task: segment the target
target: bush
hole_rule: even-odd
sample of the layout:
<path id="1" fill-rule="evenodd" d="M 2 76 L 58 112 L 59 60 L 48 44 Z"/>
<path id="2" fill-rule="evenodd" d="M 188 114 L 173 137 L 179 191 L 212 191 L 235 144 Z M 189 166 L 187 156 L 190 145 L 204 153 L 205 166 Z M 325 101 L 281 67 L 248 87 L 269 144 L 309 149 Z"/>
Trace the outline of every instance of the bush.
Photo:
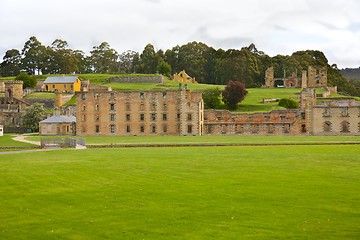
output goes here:
<path id="1" fill-rule="evenodd" d="M 221 93 L 222 93 L 221 89 L 217 87 L 217 88 L 208 89 L 204 90 L 203 94 L 203 98 L 205 109 L 218 109 L 221 103 Z"/>
<path id="2" fill-rule="evenodd" d="M 291 99 L 287 99 L 283 98 L 285 99 L 280 99 L 279 103 L 279 107 L 280 106 L 285 108 L 294 109 L 298 108 L 298 103 L 295 101 Z"/>
<path id="3" fill-rule="evenodd" d="M 242 82 L 229 80 L 225 88 L 222 92 L 222 97 L 224 102 L 229 110 L 236 110 L 238 106 L 236 105 L 244 99 L 248 92 L 245 87 L 245 86 Z"/>
<path id="4" fill-rule="evenodd" d="M 23 87 L 24 89 L 28 87 L 30 88 L 34 88 L 36 86 L 37 82 L 36 78 L 33 76 L 29 75 L 25 72 L 21 72 L 18 76 L 16 76 L 15 80 L 19 80 L 23 81 Z"/>

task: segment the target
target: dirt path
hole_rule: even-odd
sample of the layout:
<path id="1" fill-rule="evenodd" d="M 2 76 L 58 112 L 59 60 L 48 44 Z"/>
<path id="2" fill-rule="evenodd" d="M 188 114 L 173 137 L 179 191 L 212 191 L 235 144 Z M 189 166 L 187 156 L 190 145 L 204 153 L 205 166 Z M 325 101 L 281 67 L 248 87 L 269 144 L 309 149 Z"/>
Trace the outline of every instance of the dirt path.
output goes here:
<path id="1" fill-rule="evenodd" d="M 15 135 L 15 137 L 11 138 L 15 141 L 27 143 L 35 145 L 40 146 L 40 142 L 38 141 L 32 141 L 24 139 L 28 136 L 30 136 L 33 134 L 18 134 L 20 135 Z"/>

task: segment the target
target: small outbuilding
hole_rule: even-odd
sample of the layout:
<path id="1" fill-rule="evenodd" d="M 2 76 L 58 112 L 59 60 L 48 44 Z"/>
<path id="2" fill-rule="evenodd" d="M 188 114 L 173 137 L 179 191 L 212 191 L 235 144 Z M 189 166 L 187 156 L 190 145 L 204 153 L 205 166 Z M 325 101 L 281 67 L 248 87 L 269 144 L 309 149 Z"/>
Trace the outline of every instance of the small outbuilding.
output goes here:
<path id="1" fill-rule="evenodd" d="M 0 125 L 0 136 L 3 136 L 3 125 Z"/>
<path id="2" fill-rule="evenodd" d="M 48 91 L 57 91 L 64 92 L 62 91 L 69 92 L 77 92 L 81 90 L 81 80 L 77 77 L 79 76 L 67 76 L 61 75 L 63 76 L 51 77 L 47 77 L 44 82 L 43 85 L 43 90 Z"/>
<path id="3" fill-rule="evenodd" d="M 39 131 L 40 135 L 76 135 L 76 117 L 72 116 L 62 115 L 55 115 L 50 117 L 49 117 L 39 123 Z"/>

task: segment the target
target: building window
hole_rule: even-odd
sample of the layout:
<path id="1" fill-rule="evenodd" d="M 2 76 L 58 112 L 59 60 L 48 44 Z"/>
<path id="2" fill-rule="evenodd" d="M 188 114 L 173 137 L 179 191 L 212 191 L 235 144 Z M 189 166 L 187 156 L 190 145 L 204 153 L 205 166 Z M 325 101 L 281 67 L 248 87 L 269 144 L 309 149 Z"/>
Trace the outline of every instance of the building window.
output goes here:
<path id="1" fill-rule="evenodd" d="M 269 124 L 268 127 L 267 132 L 270 134 L 274 133 L 274 125 L 273 124 Z"/>
<path id="2" fill-rule="evenodd" d="M 113 111 L 115 110 L 115 103 L 110 103 L 110 110 Z"/>
<path id="3" fill-rule="evenodd" d="M 150 106 L 150 110 L 152 111 L 156 111 L 156 104 L 155 103 L 151 103 Z"/>
<path id="4" fill-rule="evenodd" d="M 145 128 L 142 124 L 140 127 L 140 132 L 143 133 L 145 132 Z"/>
<path id="5" fill-rule="evenodd" d="M 110 114 L 110 121 L 115 121 L 115 114 Z"/>
<path id="6" fill-rule="evenodd" d="M 187 133 L 190 134 L 193 132 L 192 125 L 188 125 L 187 128 Z"/>
<path id="7" fill-rule="evenodd" d="M 63 88 L 66 89 L 66 84 L 65 85 L 64 83 Z"/>
<path id="8" fill-rule="evenodd" d="M 328 121 L 325 121 L 323 124 L 323 131 L 326 132 L 331 132 L 332 130 L 332 123 Z"/>
<path id="9" fill-rule="evenodd" d="M 164 124 L 163 127 L 163 133 L 167 133 L 167 128 L 168 128 L 166 124 Z M 360 125 L 360 124 L 359 123 L 359 125 Z"/>
<path id="10" fill-rule="evenodd" d="M 222 134 L 226 134 L 227 130 L 227 125 L 222 125 L 221 128 L 221 132 Z"/>
<path id="11" fill-rule="evenodd" d="M 131 107 L 129 106 L 131 106 L 129 102 L 128 101 L 125 105 L 126 111 L 130 111 L 131 109 Z"/>
<path id="12" fill-rule="evenodd" d="M 167 121 L 167 114 L 163 114 L 163 118 L 162 116 L 163 120 L 163 121 Z"/>
<path id="13" fill-rule="evenodd" d="M 156 133 L 156 125 L 152 125 L 151 127 L 151 131 L 152 133 Z"/>
<path id="14" fill-rule="evenodd" d="M 115 133 L 116 128 L 114 124 L 111 124 L 110 127 L 110 133 Z"/>
<path id="15" fill-rule="evenodd" d="M 265 115 L 264 117 L 265 121 L 269 121 L 270 120 L 270 116 L 269 115 Z"/>
<path id="16" fill-rule="evenodd" d="M 166 98 L 167 94 L 167 92 L 163 92 L 162 94 L 163 98 Z"/>
<path id="17" fill-rule="evenodd" d="M 95 127 L 95 132 L 98 133 L 100 132 L 100 127 L 101 126 L 97 125 Z"/>
<path id="18" fill-rule="evenodd" d="M 55 85 L 54 84 L 52 85 L 53 89 L 55 89 Z"/>
<path id="19" fill-rule="evenodd" d="M 305 120 L 306 116 L 305 112 L 302 112 L 301 115 L 301 119 L 304 120 Z"/>
<path id="20" fill-rule="evenodd" d="M 100 121 L 100 115 L 96 114 L 95 116 L 95 120 L 96 122 Z"/>
<path id="21" fill-rule="evenodd" d="M 151 119 L 152 121 L 156 121 L 156 114 L 154 113 L 151 114 Z"/>
<path id="22" fill-rule="evenodd" d="M 144 111 L 145 109 L 145 105 L 146 104 L 142 103 L 140 105 L 140 111 Z"/>
<path id="23" fill-rule="evenodd" d="M 207 133 L 210 134 L 212 133 L 212 125 L 207 125 Z"/>
<path id="24" fill-rule="evenodd" d="M 131 132 L 131 128 L 130 125 L 126 125 L 126 132 L 129 133 Z"/>
<path id="25" fill-rule="evenodd" d="M 81 99 L 84 100 L 86 100 L 86 94 L 84 93 L 81 94 Z"/>
<path id="26" fill-rule="evenodd" d="M 190 113 L 188 114 L 187 115 L 187 120 L 190 121 L 192 120 L 192 114 Z"/>
<path id="27" fill-rule="evenodd" d="M 84 113 L 81 118 L 82 121 L 86 121 L 86 115 Z"/>
<path id="28" fill-rule="evenodd" d="M 86 105 L 82 105 L 82 111 L 85 111 L 86 109 Z"/>
<path id="29" fill-rule="evenodd" d="M 301 131 L 302 133 L 306 133 L 307 132 L 306 127 L 305 123 L 304 125 L 303 123 L 301 126 Z"/>
<path id="30" fill-rule="evenodd" d="M 140 97 L 142 100 L 145 96 L 144 92 L 140 92 Z"/>
<path id="31" fill-rule="evenodd" d="M 331 109 L 329 108 L 325 108 L 323 112 L 323 117 L 330 117 L 331 115 Z"/>
<path id="32" fill-rule="evenodd" d="M 177 121 L 180 121 L 181 117 L 181 114 L 179 112 L 177 115 Z"/>
<path id="33" fill-rule="evenodd" d="M 131 119 L 130 114 L 126 114 L 126 121 L 130 121 Z"/>
<path id="34" fill-rule="evenodd" d="M 99 96 L 99 94 L 94 94 L 94 99 L 97 100 L 98 100 Z"/>
<path id="35" fill-rule="evenodd" d="M 343 108 L 341 110 L 341 117 L 349 117 L 349 112 L 347 107 Z"/>
<path id="36" fill-rule="evenodd" d="M 95 106 L 95 111 L 99 111 L 99 105 L 97 103 Z"/>
<path id="37" fill-rule="evenodd" d="M 285 120 L 285 116 L 283 115 L 281 115 L 280 118 L 281 121 L 284 121 Z"/>
<path id="38" fill-rule="evenodd" d="M 283 133 L 289 133 L 290 131 L 290 125 L 288 124 L 284 124 L 283 127 Z"/>
<path id="39" fill-rule="evenodd" d="M 144 114 L 140 114 L 140 121 L 144 121 L 145 119 L 145 115 Z"/>
<path id="40" fill-rule="evenodd" d="M 110 98 L 113 99 L 114 99 L 115 95 L 115 93 L 113 92 L 110 93 Z"/>
<path id="41" fill-rule="evenodd" d="M 86 126 L 83 125 L 81 128 L 81 132 L 85 133 L 86 131 Z"/>
<path id="42" fill-rule="evenodd" d="M 163 103 L 163 110 L 166 111 L 167 111 L 167 104 L 165 103 Z"/>
<path id="43" fill-rule="evenodd" d="M 348 121 L 345 121 L 341 122 L 341 131 L 339 132 L 344 132 L 347 133 L 345 132 L 350 132 L 350 123 Z"/>

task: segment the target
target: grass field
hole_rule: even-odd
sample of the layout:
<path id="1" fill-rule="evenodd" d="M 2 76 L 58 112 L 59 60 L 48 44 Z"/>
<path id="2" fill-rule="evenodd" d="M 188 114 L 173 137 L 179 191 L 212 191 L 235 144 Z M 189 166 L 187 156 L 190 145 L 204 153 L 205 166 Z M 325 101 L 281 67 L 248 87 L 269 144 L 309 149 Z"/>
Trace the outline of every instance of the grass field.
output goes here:
<path id="1" fill-rule="evenodd" d="M 4 147 L 2 148 L 9 147 L 15 147 L 30 146 L 34 146 L 34 145 L 26 143 L 15 141 L 11 138 L 13 138 L 13 135 L 8 134 L 4 134 L 4 135 L 0 137 L 0 147 Z M 1 148 L 0 150 L 1 152 Z"/>
<path id="2" fill-rule="evenodd" d="M 325 146 L 244 147 L 217 147 L 112 149 L 68 150 L 20 154 L 0 155 L 0 239 L 220 239 L 360 239 L 360 205 L 359 164 L 360 148 L 352 146 Z"/>
<path id="3" fill-rule="evenodd" d="M 206 144 L 210 143 L 227 144 L 304 144 L 302 143 L 313 144 L 350 143 L 360 143 L 360 136 L 241 136 L 236 136 L 107 136 L 103 137 L 95 136 L 88 136 L 84 137 L 86 140 L 86 144 L 90 145 L 97 144 L 178 144 L 187 143 Z M 38 141 L 42 138 L 46 138 L 46 136 L 40 136 L 37 135 L 26 137 L 27 140 Z M 53 139 L 53 136 L 49 137 Z"/>
<path id="4" fill-rule="evenodd" d="M 25 96 L 25 100 L 26 98 L 33 99 L 55 99 L 55 93 L 49 92 L 35 92 Z"/>

